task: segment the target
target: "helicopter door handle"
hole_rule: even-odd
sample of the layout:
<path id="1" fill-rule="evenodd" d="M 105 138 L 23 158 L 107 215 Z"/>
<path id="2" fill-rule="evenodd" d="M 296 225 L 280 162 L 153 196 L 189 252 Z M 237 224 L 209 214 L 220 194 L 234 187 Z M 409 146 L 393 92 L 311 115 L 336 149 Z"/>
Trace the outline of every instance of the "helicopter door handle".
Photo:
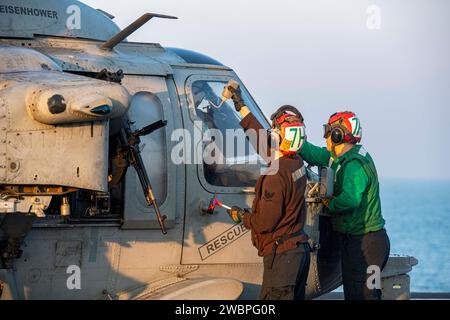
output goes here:
<path id="1" fill-rule="evenodd" d="M 250 187 L 246 188 L 242 188 L 241 191 L 242 193 L 247 194 L 255 194 L 255 188 L 253 187 Z"/>

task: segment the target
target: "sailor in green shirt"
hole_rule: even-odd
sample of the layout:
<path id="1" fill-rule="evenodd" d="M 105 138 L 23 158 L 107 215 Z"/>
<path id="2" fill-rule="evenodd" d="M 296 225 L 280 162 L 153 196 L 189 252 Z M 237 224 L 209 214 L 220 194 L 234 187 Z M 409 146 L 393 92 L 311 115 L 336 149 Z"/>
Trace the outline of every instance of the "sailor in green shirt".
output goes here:
<path id="1" fill-rule="evenodd" d="M 301 150 L 301 155 L 305 161 L 312 165 L 331 167 L 335 173 L 334 189 L 332 198 L 323 200 L 324 205 L 328 207 L 331 216 L 333 228 L 338 234 L 340 241 L 344 294 L 346 299 L 381 299 L 381 288 L 372 289 L 367 283 L 367 279 L 372 273 L 368 266 L 378 266 L 382 271 L 389 256 L 390 246 L 388 237 L 384 227 L 385 222 L 382 216 L 377 172 L 372 158 L 359 143 L 361 139 L 361 129 L 360 122 L 354 113 L 346 111 L 333 114 L 324 126 L 324 136 L 327 142 L 327 147 L 317 147 L 307 141 Z"/>

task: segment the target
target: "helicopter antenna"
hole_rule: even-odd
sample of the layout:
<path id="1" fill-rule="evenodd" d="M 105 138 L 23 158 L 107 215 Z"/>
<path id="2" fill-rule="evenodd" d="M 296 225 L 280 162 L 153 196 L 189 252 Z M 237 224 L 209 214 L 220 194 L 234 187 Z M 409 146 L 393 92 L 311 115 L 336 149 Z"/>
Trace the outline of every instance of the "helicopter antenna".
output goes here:
<path id="1" fill-rule="evenodd" d="M 113 48 L 127 37 L 133 33 L 147 22 L 154 17 L 158 18 L 173 19 L 178 19 L 177 17 L 159 14 L 145 13 L 125 28 L 101 45 L 101 49 L 108 50 L 112 50 Z"/>

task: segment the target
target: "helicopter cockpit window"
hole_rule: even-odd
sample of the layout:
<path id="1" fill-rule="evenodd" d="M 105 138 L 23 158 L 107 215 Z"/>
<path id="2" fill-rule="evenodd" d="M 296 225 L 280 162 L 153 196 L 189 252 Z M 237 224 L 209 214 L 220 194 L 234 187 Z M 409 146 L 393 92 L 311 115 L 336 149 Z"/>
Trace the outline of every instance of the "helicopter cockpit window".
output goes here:
<path id="1" fill-rule="evenodd" d="M 222 102 L 221 97 L 226 81 L 215 81 L 199 80 L 192 83 L 191 88 L 197 117 L 202 120 L 202 129 L 204 136 L 203 151 L 203 164 L 205 179 L 209 184 L 224 187 L 254 187 L 257 180 L 265 163 L 250 143 L 240 125 L 241 115 L 235 110 L 233 102 L 229 100 Z M 248 93 L 241 87 L 243 99 L 251 111 L 263 125 L 267 126 L 267 122 Z"/>

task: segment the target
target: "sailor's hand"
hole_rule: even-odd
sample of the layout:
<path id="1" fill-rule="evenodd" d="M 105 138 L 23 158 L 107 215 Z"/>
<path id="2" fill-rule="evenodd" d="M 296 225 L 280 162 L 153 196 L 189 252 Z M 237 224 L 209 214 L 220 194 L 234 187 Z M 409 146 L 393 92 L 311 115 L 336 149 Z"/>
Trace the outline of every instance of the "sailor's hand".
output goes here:
<path id="1" fill-rule="evenodd" d="M 245 211 L 245 210 L 237 206 L 233 206 L 231 209 L 227 210 L 227 212 L 232 220 L 236 223 L 238 223 L 242 222 Z"/>
<path id="2" fill-rule="evenodd" d="M 231 100 L 232 98 L 236 111 L 240 112 L 241 108 L 245 106 L 245 104 L 242 98 L 241 93 L 240 87 L 238 85 L 236 89 L 232 86 L 228 86 L 228 90 L 232 93 Z"/>

